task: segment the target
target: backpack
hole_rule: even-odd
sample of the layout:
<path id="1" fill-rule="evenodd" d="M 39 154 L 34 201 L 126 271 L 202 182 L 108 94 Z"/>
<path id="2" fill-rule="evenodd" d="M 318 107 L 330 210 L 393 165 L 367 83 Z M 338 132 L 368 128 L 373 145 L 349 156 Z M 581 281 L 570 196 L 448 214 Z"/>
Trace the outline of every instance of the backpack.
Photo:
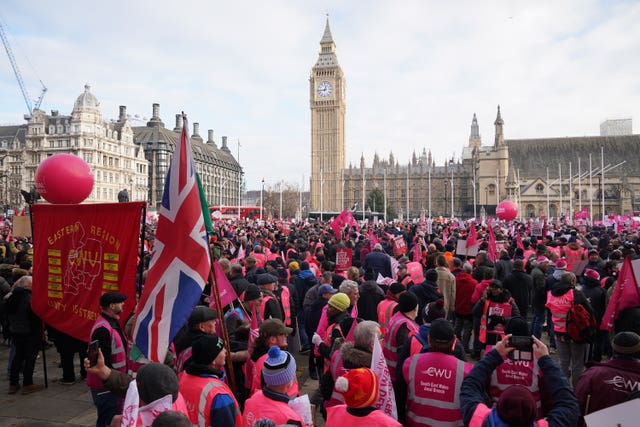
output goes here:
<path id="1" fill-rule="evenodd" d="M 573 301 L 571 307 L 567 314 L 566 323 L 566 332 L 573 342 L 580 343 L 590 341 L 593 336 L 596 332 L 596 321 L 594 316 L 585 309 L 585 307 L 580 304 L 575 304 Z"/>

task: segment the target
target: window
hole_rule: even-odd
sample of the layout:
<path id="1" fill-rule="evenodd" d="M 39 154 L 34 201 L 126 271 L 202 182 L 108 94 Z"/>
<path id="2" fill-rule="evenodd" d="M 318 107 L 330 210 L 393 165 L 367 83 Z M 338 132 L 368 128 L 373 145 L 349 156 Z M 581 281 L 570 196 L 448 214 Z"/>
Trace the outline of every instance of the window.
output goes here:
<path id="1" fill-rule="evenodd" d="M 535 186 L 535 190 L 537 194 L 542 194 L 544 191 L 544 185 L 543 185 L 540 183 L 539 183 Z"/>
<path id="2" fill-rule="evenodd" d="M 529 218 L 534 218 L 535 216 L 535 208 L 533 205 L 529 204 L 526 207 L 526 216 Z"/>

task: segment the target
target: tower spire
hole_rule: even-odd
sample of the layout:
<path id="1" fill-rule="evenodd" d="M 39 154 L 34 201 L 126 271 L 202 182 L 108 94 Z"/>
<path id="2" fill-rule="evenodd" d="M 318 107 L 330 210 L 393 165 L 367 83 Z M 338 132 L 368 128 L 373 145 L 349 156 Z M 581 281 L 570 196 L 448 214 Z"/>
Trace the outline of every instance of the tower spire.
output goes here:
<path id="1" fill-rule="evenodd" d="M 495 127 L 495 147 L 504 146 L 504 139 L 503 128 L 504 122 L 501 116 L 500 105 L 497 105 L 497 115 L 496 119 L 494 123 Z"/>
<path id="2" fill-rule="evenodd" d="M 334 44 L 334 41 L 332 37 L 329 21 L 329 15 L 327 12 L 326 17 L 326 24 L 323 36 L 320 43 L 323 44 Z"/>
<path id="3" fill-rule="evenodd" d="M 475 114 L 474 112 L 471 126 L 471 130 L 469 140 L 469 147 L 475 148 L 479 148 L 481 145 L 481 138 L 479 132 L 479 128 L 477 120 L 476 113 Z"/>

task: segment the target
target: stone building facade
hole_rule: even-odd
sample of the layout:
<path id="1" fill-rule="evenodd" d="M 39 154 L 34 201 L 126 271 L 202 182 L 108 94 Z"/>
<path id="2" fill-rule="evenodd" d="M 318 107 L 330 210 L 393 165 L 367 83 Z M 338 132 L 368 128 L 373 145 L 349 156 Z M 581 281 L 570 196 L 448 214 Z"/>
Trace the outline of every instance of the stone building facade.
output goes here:
<path id="1" fill-rule="evenodd" d="M 336 57 L 335 46 L 327 20 L 320 46 L 319 56 L 310 77 L 311 141 L 311 213 L 334 213 L 356 206 L 356 217 L 369 216 L 371 211 L 383 214 L 386 206 L 370 206 L 370 195 L 377 190 L 383 194 L 387 207 L 392 208 L 398 218 L 417 218 L 423 215 L 467 218 L 493 214 L 500 201 L 510 199 L 518 204 L 521 218 L 570 216 L 586 206 L 595 220 L 609 213 L 626 214 L 640 210 L 640 135 L 631 135 L 629 122 L 622 134 L 582 137 L 526 139 L 506 139 L 505 125 L 499 105 L 494 123 L 494 144 L 483 145 L 477 119 L 473 116 L 468 144 L 464 147 L 459 158 L 452 158 L 437 166 L 426 146 L 418 157 L 415 150 L 408 164 L 400 164 L 391 153 L 384 159 L 375 153 L 371 164 L 367 165 L 363 154 L 359 165 L 345 165 L 345 77 Z"/>
<path id="2" fill-rule="evenodd" d="M 86 202 L 116 202 L 121 191 L 126 190 L 129 200 L 146 200 L 151 208 L 160 206 L 166 175 L 174 148 L 182 127 L 182 120 L 180 115 L 173 130 L 167 130 L 159 116 L 159 105 L 153 104 L 153 116 L 145 126 L 133 127 L 125 106 L 120 106 L 118 120 L 105 121 L 102 117 L 99 102 L 86 84 L 84 92 L 77 97 L 70 115 L 62 115 L 54 109 L 49 115 L 37 108 L 24 125 L 12 126 L 0 126 L 0 207 L 20 208 L 25 204 L 19 190 L 28 190 L 35 186 L 35 172 L 41 161 L 52 155 L 60 153 L 71 153 L 83 158 L 88 164 L 94 176 L 94 187 Z M 222 147 L 218 148 L 213 139 L 213 130 L 206 141 L 200 136 L 198 123 L 194 123 L 191 142 L 196 169 L 200 174 L 208 201 L 212 204 L 236 205 L 239 199 L 242 170 L 227 146 L 226 137 L 222 137 Z"/>

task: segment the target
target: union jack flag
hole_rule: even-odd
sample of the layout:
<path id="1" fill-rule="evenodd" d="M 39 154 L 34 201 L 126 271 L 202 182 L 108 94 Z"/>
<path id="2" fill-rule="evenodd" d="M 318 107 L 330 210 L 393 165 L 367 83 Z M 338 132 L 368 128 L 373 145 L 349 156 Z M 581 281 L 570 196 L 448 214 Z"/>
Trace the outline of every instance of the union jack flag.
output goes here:
<path id="1" fill-rule="evenodd" d="M 189 140 L 187 119 L 184 115 L 184 122 L 180 140 L 174 151 L 166 179 L 153 250 L 145 286 L 140 300 L 137 306 L 133 335 L 134 343 L 148 359 L 155 362 L 163 362 L 170 343 L 187 320 L 192 310 L 202 294 L 211 267 L 207 242 L 207 238 Z"/>

